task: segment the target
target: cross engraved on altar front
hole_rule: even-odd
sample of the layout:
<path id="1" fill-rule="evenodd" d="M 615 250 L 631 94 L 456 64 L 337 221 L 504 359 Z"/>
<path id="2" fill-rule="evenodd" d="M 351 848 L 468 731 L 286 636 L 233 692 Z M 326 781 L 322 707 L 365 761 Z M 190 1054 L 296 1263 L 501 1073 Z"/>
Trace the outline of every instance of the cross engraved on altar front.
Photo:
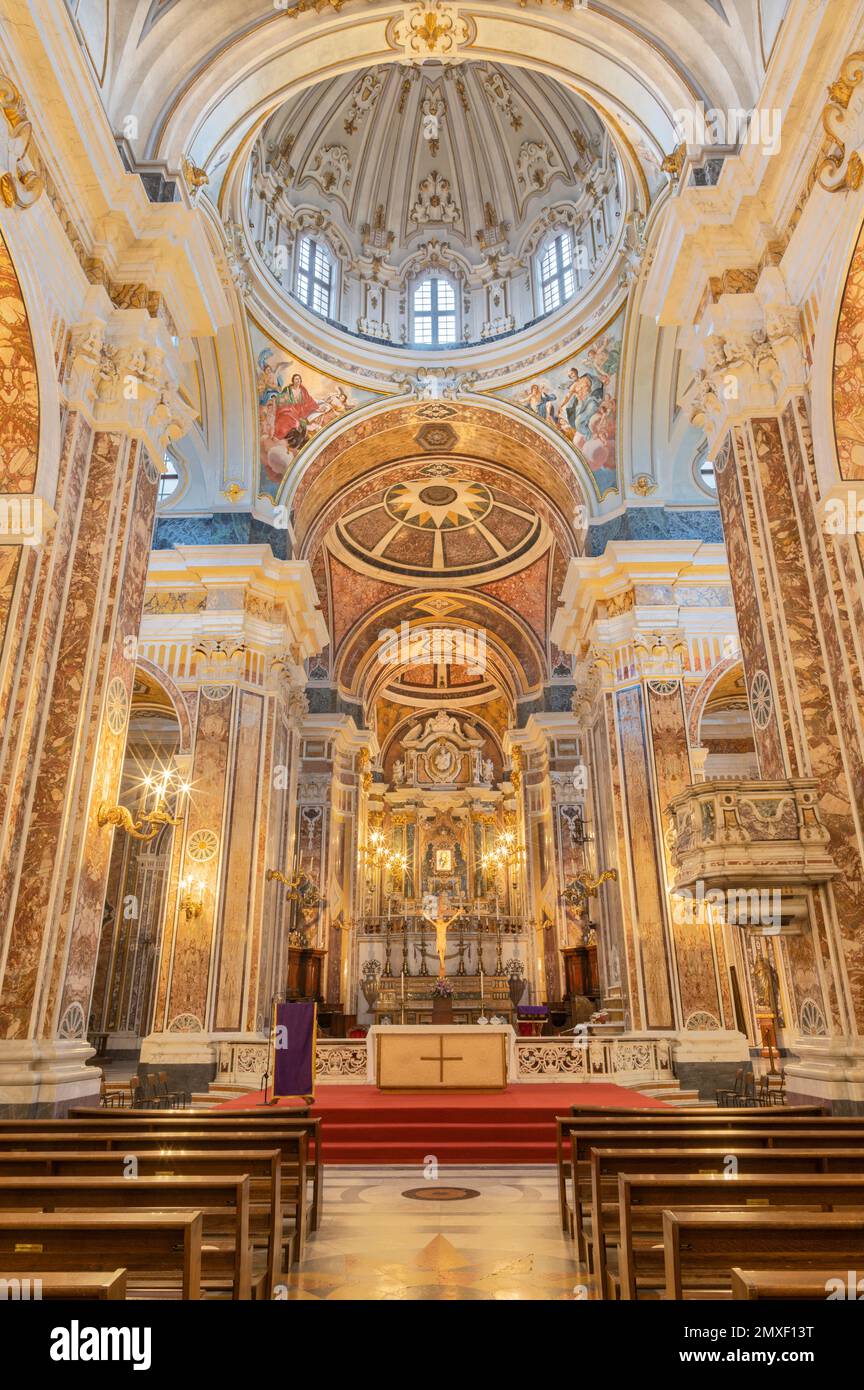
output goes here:
<path id="1" fill-rule="evenodd" d="M 419 1061 L 434 1061 L 439 1063 L 439 1083 L 443 1084 L 444 1078 L 444 1063 L 453 1060 L 460 1061 L 464 1060 L 462 1055 L 454 1056 L 444 1056 L 444 1035 L 439 1035 L 438 1039 L 439 1043 L 439 1054 L 435 1057 L 421 1055 Z"/>

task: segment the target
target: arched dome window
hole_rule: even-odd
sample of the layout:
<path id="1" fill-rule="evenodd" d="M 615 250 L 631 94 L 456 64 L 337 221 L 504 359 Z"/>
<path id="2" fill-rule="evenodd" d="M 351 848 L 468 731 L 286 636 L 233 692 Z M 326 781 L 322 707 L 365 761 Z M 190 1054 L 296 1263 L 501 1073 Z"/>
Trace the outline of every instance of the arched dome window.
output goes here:
<path id="1" fill-rule="evenodd" d="M 330 317 L 332 313 L 333 288 L 335 275 L 333 258 L 327 243 L 304 234 L 300 243 L 297 266 L 296 293 L 301 302 L 315 313 L 324 317 Z"/>
<path id="2" fill-rule="evenodd" d="M 538 271 L 541 309 L 542 313 L 549 313 L 557 309 L 574 295 L 577 285 L 573 238 L 570 230 L 564 229 L 553 234 L 541 247 L 538 259 Z"/>
<path id="3" fill-rule="evenodd" d="M 433 346 L 457 343 L 457 300 L 456 289 L 449 279 L 442 276 L 427 276 L 414 286 L 412 298 L 412 340 L 415 344 Z"/>
<path id="4" fill-rule="evenodd" d="M 157 493 L 157 506 L 167 503 L 174 495 L 180 486 L 182 479 L 177 459 L 170 450 L 166 450 L 163 461 L 163 470 L 159 478 Z"/>

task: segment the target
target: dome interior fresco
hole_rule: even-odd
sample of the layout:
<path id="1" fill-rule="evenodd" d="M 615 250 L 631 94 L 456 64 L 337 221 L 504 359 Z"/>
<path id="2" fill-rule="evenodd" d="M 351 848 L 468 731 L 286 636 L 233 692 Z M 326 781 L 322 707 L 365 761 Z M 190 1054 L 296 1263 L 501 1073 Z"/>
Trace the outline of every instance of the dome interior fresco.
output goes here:
<path id="1" fill-rule="evenodd" d="M 300 296 L 308 305 L 295 245 L 298 234 L 321 238 L 332 261 L 331 287 L 312 307 L 324 317 L 362 335 L 417 347 L 425 343 L 413 313 L 413 290 L 425 273 L 446 277 L 453 290 L 453 344 L 496 339 L 541 318 L 562 304 L 546 296 L 533 273 L 533 257 L 556 228 L 568 227 L 573 239 L 573 266 L 567 294 L 579 298 L 610 257 L 621 231 L 625 185 L 615 146 L 604 123 L 589 104 L 548 76 L 508 65 L 474 61 L 457 66 L 429 61 L 412 66 L 384 65 L 321 83 L 286 103 L 268 120 L 251 153 L 246 210 L 257 252 L 290 299 Z"/>

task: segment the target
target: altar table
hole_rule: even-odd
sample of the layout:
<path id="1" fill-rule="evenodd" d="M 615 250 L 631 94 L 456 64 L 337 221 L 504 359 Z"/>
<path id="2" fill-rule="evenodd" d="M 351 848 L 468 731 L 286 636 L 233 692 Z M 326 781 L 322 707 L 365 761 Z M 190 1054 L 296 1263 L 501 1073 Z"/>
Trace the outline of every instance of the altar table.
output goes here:
<path id="1" fill-rule="evenodd" d="M 504 1089 L 515 1073 L 515 1031 L 508 1025 L 410 1025 L 374 1026 L 369 1030 L 367 1052 L 367 1081 L 382 1090 L 415 1090 L 431 1091 Z"/>

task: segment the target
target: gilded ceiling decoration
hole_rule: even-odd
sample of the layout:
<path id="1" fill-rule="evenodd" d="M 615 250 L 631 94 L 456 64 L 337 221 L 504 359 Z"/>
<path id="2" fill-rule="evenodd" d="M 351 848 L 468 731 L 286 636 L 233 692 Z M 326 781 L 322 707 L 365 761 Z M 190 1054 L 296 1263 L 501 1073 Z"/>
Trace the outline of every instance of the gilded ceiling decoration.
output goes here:
<path id="1" fill-rule="evenodd" d="M 440 460 L 417 458 L 422 430 L 429 425 L 423 415 L 424 405 L 401 405 L 351 423 L 350 429 L 339 433 L 320 450 L 298 482 L 292 501 L 298 553 L 312 556 L 325 535 L 346 512 L 390 484 L 446 464 L 468 478 L 511 493 L 518 503 L 540 513 L 563 550 L 577 553 L 573 517 L 585 500 L 579 478 L 562 451 L 528 421 L 512 417 L 495 408 L 462 403 L 450 407 L 446 423 L 457 439 Z"/>
<path id="2" fill-rule="evenodd" d="M 462 476 L 455 467 L 440 464 L 417 476 L 384 489 L 341 517 L 331 539 L 331 548 L 350 563 L 352 556 L 385 575 L 428 576 L 462 578 L 491 575 L 548 545 L 548 534 L 539 515 L 508 493 Z"/>
<path id="3" fill-rule="evenodd" d="M 331 80 L 287 102 L 268 122 L 258 146 L 260 162 L 278 179 L 288 205 L 311 200 L 336 217 L 342 233 L 357 253 L 367 246 L 399 262 L 419 228 L 431 224 L 446 227 L 472 262 L 483 260 L 481 242 L 493 226 L 501 235 L 499 245 L 517 246 L 531 221 L 548 202 L 547 193 L 589 206 L 592 186 L 601 175 L 606 138 L 603 124 L 589 104 L 550 79 L 523 68 L 473 61 L 456 68 L 435 61 L 408 68 L 393 63 Z M 323 188 L 322 164 L 333 164 L 333 179 Z"/>

